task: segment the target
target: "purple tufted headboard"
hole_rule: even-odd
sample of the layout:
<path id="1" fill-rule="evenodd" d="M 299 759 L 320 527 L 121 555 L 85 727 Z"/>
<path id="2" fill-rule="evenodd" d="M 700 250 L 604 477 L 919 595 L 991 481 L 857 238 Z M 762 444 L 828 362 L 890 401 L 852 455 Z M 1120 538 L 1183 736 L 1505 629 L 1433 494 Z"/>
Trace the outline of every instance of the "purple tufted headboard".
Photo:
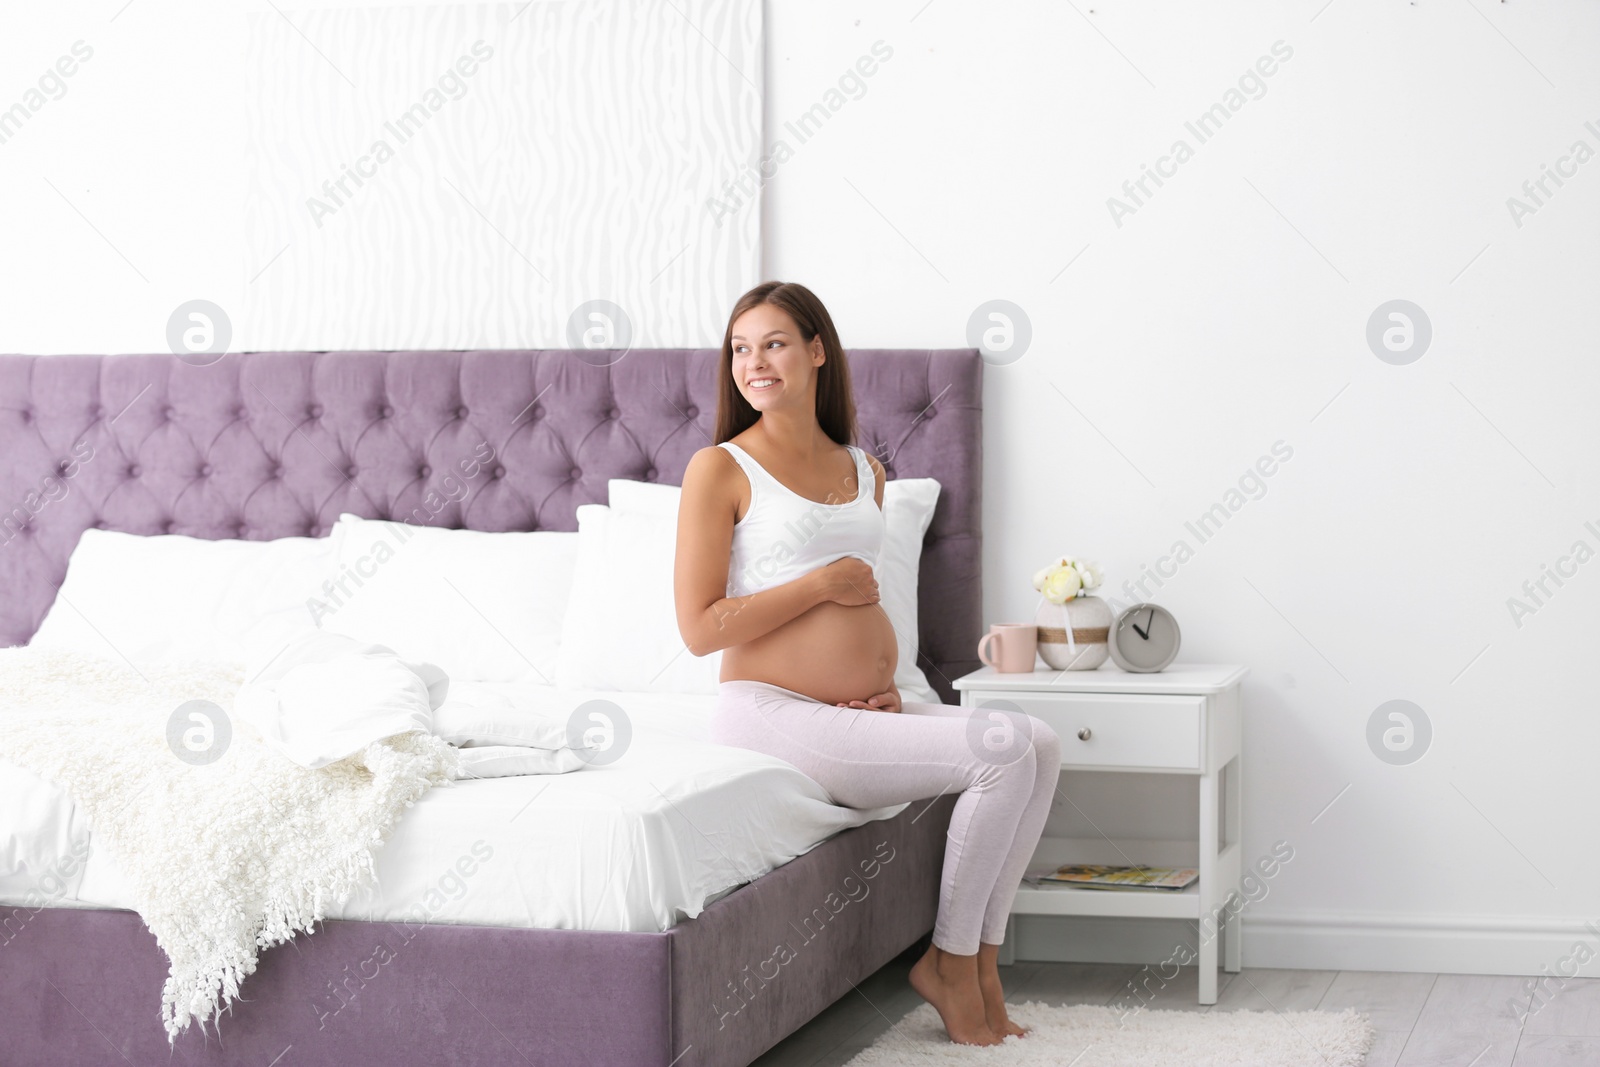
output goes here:
<path id="1" fill-rule="evenodd" d="M 0 647 L 26 643 L 50 607 L 82 530 L 92 526 L 140 534 L 180 533 L 208 539 L 324 536 L 341 512 L 480 530 L 576 530 L 576 505 L 606 502 L 609 477 L 678 483 L 692 453 L 712 443 L 718 350 L 638 349 L 607 366 L 595 352 L 541 351 L 274 353 L 231 354 L 210 366 L 192 366 L 170 355 L 0 357 Z M 935 477 L 943 488 L 925 544 L 920 579 L 920 662 L 945 701 L 958 702 L 950 681 L 977 666 L 973 650 L 981 629 L 981 358 L 968 350 L 860 350 L 850 353 L 861 444 L 879 457 L 890 477 Z"/>

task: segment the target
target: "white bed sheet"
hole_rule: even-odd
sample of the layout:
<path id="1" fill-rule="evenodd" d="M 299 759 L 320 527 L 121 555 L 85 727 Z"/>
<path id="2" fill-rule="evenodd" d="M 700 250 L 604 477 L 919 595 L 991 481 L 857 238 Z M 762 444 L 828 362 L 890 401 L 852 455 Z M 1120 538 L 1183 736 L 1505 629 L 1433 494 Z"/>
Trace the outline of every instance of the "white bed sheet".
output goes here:
<path id="1" fill-rule="evenodd" d="M 808 851 L 844 829 L 897 815 L 907 804 L 860 811 L 832 804 L 823 788 L 784 760 L 711 743 L 707 733 L 715 696 L 574 691 L 507 683 L 505 690 L 548 707 L 571 709 L 590 699 L 606 699 L 624 709 L 632 728 L 629 746 L 617 762 L 565 774 L 462 781 L 432 789 L 404 815 L 376 856 L 376 885 L 328 911 L 328 918 L 616 931 L 664 931 L 732 890 Z M 115 856 L 93 840 L 92 828 L 61 789 L 0 760 L 0 905 L 131 908 Z M 80 872 L 50 879 L 74 847 L 90 852 Z"/>

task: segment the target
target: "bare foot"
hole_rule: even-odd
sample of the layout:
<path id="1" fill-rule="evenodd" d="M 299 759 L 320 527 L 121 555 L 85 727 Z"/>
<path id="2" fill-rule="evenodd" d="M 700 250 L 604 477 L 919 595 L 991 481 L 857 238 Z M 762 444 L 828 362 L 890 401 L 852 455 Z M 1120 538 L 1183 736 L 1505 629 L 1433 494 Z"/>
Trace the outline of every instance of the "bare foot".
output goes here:
<path id="1" fill-rule="evenodd" d="M 1006 1010 L 1004 993 L 997 980 L 992 982 L 986 981 L 980 976 L 979 984 L 984 1006 L 986 1022 L 991 1032 L 1003 1037 L 1011 1035 L 1022 1037 L 1031 1031 L 1010 1019 Z"/>
<path id="2" fill-rule="evenodd" d="M 999 946 L 981 943 L 978 955 L 978 982 L 984 1005 L 987 1025 L 991 1031 L 1002 1038 L 1012 1035 L 1021 1037 L 1030 1032 L 1030 1028 L 1024 1027 L 1010 1020 L 1006 1008 L 1005 996 L 998 972 L 997 958 Z"/>
<path id="3" fill-rule="evenodd" d="M 916 992 L 937 1010 L 951 1040 L 955 1043 L 986 1046 L 1002 1043 L 1003 1037 L 995 1034 L 987 1025 L 985 1008 L 977 980 L 976 957 L 952 955 L 930 945 L 928 951 L 913 967 L 910 973 L 910 982 Z"/>

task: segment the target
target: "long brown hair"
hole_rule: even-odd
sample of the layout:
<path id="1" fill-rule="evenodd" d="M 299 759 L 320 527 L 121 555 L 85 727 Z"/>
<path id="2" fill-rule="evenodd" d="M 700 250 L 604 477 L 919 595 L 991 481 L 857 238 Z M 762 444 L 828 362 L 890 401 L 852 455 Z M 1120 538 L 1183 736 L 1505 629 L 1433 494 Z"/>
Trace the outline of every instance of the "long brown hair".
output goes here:
<path id="1" fill-rule="evenodd" d="M 820 335 L 826 360 L 817 372 L 815 412 L 822 431 L 840 445 L 856 444 L 856 414 L 848 363 L 831 317 L 819 299 L 801 284 L 772 281 L 756 286 L 738 299 L 729 318 L 722 346 L 719 375 L 715 444 L 727 441 L 755 423 L 760 415 L 739 390 L 732 371 L 732 329 L 735 321 L 749 309 L 768 303 L 785 311 L 794 321 L 806 346 Z"/>

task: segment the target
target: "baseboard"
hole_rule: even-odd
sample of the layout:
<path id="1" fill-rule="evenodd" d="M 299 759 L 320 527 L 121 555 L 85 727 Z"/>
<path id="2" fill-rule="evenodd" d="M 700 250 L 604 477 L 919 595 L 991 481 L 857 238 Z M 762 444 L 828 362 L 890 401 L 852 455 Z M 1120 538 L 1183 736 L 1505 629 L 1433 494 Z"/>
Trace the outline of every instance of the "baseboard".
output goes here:
<path id="1" fill-rule="evenodd" d="M 1600 915 L 1591 920 L 1538 919 L 1502 916 L 1426 916 L 1322 911 L 1275 914 L 1248 912 L 1243 916 L 1242 961 L 1246 967 L 1305 969 L 1600 977 Z M 1196 947 L 1196 923 L 1178 920 L 1016 916 L 1013 923 L 1016 960 L 1157 964 L 1172 957 L 1178 946 Z"/>

